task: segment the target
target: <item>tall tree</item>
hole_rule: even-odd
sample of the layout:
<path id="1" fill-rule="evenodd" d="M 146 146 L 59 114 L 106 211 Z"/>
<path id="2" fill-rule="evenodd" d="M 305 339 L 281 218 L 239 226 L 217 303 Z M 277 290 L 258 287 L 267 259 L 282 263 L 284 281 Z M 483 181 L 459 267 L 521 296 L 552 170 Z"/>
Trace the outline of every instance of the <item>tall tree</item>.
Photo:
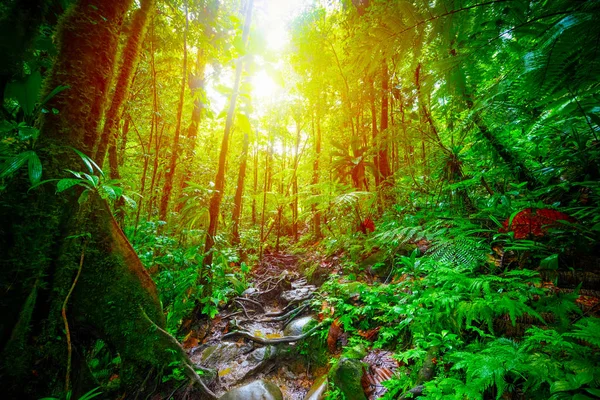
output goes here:
<path id="1" fill-rule="evenodd" d="M 165 174 L 165 182 L 159 208 L 159 219 L 166 222 L 169 202 L 173 188 L 173 182 L 179 154 L 179 145 L 181 125 L 187 74 L 187 39 L 189 23 L 188 12 L 188 5 L 187 0 L 184 1 L 185 15 L 185 23 L 183 37 L 183 46 L 182 79 L 178 106 L 177 111 L 177 116 L 171 156 L 168 169 Z"/>
<path id="2" fill-rule="evenodd" d="M 28 270 L 28 278 L 19 281 L 1 302 L 3 319 L 0 361 L 4 396 L 11 398 L 37 398 L 51 394 L 59 396 L 72 380 L 75 397 L 97 385 L 87 379 L 81 357 L 91 336 L 103 340 L 119 352 L 123 364 L 119 397 L 147 391 L 148 370 L 161 371 L 174 361 L 199 383 L 198 378 L 181 348 L 163 329 L 165 321 L 154 284 L 123 233 L 115 222 L 106 202 L 93 192 L 85 203 L 77 205 L 82 191 L 73 188 L 58 196 L 43 186 L 27 194 L 28 185 L 17 178 L 0 210 L 0 218 L 9 224 L 0 231 L 0 252 L 3 256 L 2 274 Z M 61 112 L 47 115 L 40 121 L 41 133 L 38 149 L 47 177 L 63 177 L 65 167 L 75 171 L 84 168 L 80 158 L 69 147 L 78 148 L 89 154 L 98 138 L 97 126 L 102 116 L 122 22 L 132 1 L 114 0 L 99 1 L 79 0 L 62 18 L 57 29 L 58 57 L 46 83 L 45 95 L 60 85 L 69 85 L 70 89 L 60 92 L 47 105 Z M 65 340 L 55 340 L 64 337 L 63 327 L 68 327 Z M 68 368 L 72 359 L 75 367 Z M 71 346 L 80 350 L 71 352 Z"/>
<path id="3" fill-rule="evenodd" d="M 117 78 L 114 83 L 115 90 L 109 107 L 106 113 L 103 130 L 96 150 L 95 159 L 98 165 L 102 167 L 106 154 L 107 148 L 112 148 L 110 164 L 111 177 L 114 179 L 119 179 L 116 145 L 118 133 L 118 128 L 123 115 L 125 101 L 129 94 L 134 74 L 135 69 L 151 15 L 154 11 L 156 5 L 154 0 L 143 0 L 139 9 L 134 13 L 131 24 L 129 34 L 126 45 L 122 52 L 119 73 Z"/>
<path id="4" fill-rule="evenodd" d="M 243 55 L 236 61 L 235 80 L 229 104 L 223 138 L 222 140 L 217 173 L 215 179 L 215 189 L 209 204 L 209 227 L 206 235 L 204 264 L 209 266 L 212 262 L 213 255 L 211 251 L 214 244 L 214 239 L 217 232 L 221 203 L 225 186 L 225 172 L 227 155 L 229 144 L 229 138 L 233 124 L 236 104 L 243 68 Z M 242 34 L 242 42 L 245 48 L 248 41 L 251 20 L 252 14 L 253 0 L 249 0 L 246 5 L 244 24 Z"/>

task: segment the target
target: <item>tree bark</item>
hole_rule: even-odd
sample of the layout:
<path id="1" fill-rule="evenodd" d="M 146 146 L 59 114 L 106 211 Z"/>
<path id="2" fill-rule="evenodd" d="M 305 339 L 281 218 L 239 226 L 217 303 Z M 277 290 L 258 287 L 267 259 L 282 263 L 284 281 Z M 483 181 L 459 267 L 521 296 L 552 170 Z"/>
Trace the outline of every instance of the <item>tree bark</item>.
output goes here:
<path id="1" fill-rule="evenodd" d="M 119 74 L 114 86 L 115 88 L 110 106 L 105 116 L 105 120 L 103 130 L 99 141 L 94 159 L 99 166 L 103 166 L 106 153 L 108 147 L 115 147 L 118 134 L 118 127 L 123 115 L 125 100 L 128 96 L 132 83 L 134 69 L 137 63 L 142 45 L 147 29 L 149 19 L 155 7 L 155 0 L 143 0 L 140 7 L 134 14 L 129 35 L 121 57 L 121 64 L 119 70 Z M 113 171 L 113 167 L 117 165 L 116 158 L 116 148 L 112 156 L 114 159 L 111 165 L 112 179 L 119 179 L 118 175 L 118 170 Z"/>
<path id="2" fill-rule="evenodd" d="M 316 114 L 316 118 L 313 114 L 313 134 L 315 137 L 315 158 L 313 164 L 313 176 L 312 183 L 315 188 L 319 181 L 319 170 L 321 150 L 321 138 L 320 115 L 320 110 L 317 105 Z M 313 219 L 313 225 L 315 238 L 318 240 L 322 237 L 321 228 L 321 217 L 320 213 L 317 209 L 317 205 L 314 201 L 312 205 Z M 316 188 L 312 191 L 314 195 L 318 195 L 319 193 Z M 316 120 L 316 135 L 315 132 L 315 118 Z"/>
<path id="3" fill-rule="evenodd" d="M 185 25 L 183 37 L 183 64 L 182 81 L 177 112 L 177 118 L 169 167 L 165 174 L 165 181 L 159 209 L 159 219 L 163 221 L 167 221 L 167 211 L 170 198 L 173 187 L 173 182 L 175 174 L 179 152 L 179 144 L 181 124 L 187 73 L 187 38 L 189 21 L 188 20 L 188 5 L 186 0 L 184 5 L 185 9 Z"/>
<path id="4" fill-rule="evenodd" d="M 184 189 L 189 185 L 186 183 L 192 179 L 192 161 L 195 153 L 198 131 L 205 106 L 202 100 L 205 89 L 205 72 L 206 62 L 204 58 L 204 51 L 200 48 L 197 53 L 196 64 L 196 71 L 190 80 L 189 86 L 194 100 L 194 104 L 191 121 L 186 134 L 184 147 L 184 157 L 186 161 L 183 173 L 180 180 L 179 187 L 180 193 L 183 193 Z M 183 202 L 178 202 L 175 208 L 176 213 L 182 210 Z"/>
<path id="5" fill-rule="evenodd" d="M 80 277 L 69 301 L 67 314 L 74 348 L 86 345 L 81 333 L 101 339 L 116 349 L 122 358 L 121 387 L 111 398 L 124 398 L 138 391 L 150 370 L 168 370 L 170 362 L 177 361 L 179 365 L 189 366 L 189 362 L 178 343 L 163 330 L 165 321 L 154 284 L 111 214 L 106 202 L 94 194 L 80 207 L 77 202 L 79 192 L 72 189 L 56 196 L 53 188 L 43 186 L 27 193 L 28 184 L 21 178 L 0 206 L 0 219 L 10 223 L 0 229 L 0 253 L 2 257 L 1 279 L 27 274 L 18 279 L 0 305 L 3 316 L 1 354 L 3 396 L 10 398 L 38 398 L 52 395 L 61 398 L 67 363 L 61 309 L 79 267 L 81 248 L 76 237 L 82 235 L 88 238 Z M 59 84 L 71 87 L 52 98 L 48 106 L 60 110 L 60 114 L 45 114 L 40 121 L 41 133 L 38 150 L 44 165 L 44 173 L 50 178 L 64 178 L 64 169 L 82 170 L 82 162 L 69 147 L 82 149 L 89 154 L 97 137 L 97 126 L 102 116 L 104 94 L 112 71 L 120 27 L 131 1 L 106 0 L 101 2 L 82 0 L 75 4 L 61 20 L 57 32 L 59 56 L 46 84 L 46 94 Z M 79 386 L 74 383 L 73 387 L 88 391 L 91 387 Z M 82 393 L 73 392 L 73 397 L 78 398 Z"/>
<path id="6" fill-rule="evenodd" d="M 385 59 L 382 62 L 381 85 L 382 89 L 381 98 L 381 111 L 380 132 L 379 139 L 377 143 L 379 168 L 381 183 L 386 186 L 390 186 L 394 183 L 391 181 L 391 175 L 388 157 L 387 144 L 388 115 L 389 101 L 389 73 L 387 63 Z"/>
<path id="7" fill-rule="evenodd" d="M 240 84 L 243 66 L 242 57 L 240 57 L 236 64 L 236 72 L 234 86 L 230 100 L 225 129 L 220 152 L 218 170 L 215 179 L 215 189 L 214 193 L 211 197 L 209 205 L 209 215 L 210 221 L 205 243 L 205 252 L 204 265 L 211 265 L 213 256 L 211 251 L 214 244 L 214 238 L 217 232 L 221 203 L 225 186 L 225 166 L 229 143 L 229 138 L 233 122 L 237 97 Z M 246 12 L 242 36 L 242 41 L 245 47 L 248 39 L 252 13 L 253 0 L 249 0 L 246 6 Z"/>
<path id="8" fill-rule="evenodd" d="M 249 143 L 249 135 L 244 133 L 243 145 L 240 162 L 236 192 L 234 198 L 233 217 L 232 244 L 236 245 L 240 243 L 239 227 L 240 223 L 240 217 L 242 210 L 242 202 L 244 189 L 244 185 L 247 163 L 247 159 Z"/>

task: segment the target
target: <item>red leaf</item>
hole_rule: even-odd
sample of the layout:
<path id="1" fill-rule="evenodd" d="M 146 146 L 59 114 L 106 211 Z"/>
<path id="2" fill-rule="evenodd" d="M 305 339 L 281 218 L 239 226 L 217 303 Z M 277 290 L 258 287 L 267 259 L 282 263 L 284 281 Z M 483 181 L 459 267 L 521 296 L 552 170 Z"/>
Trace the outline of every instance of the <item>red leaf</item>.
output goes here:
<path id="1" fill-rule="evenodd" d="M 499 230 L 502 232 L 514 231 L 514 239 L 524 239 L 531 235 L 536 236 L 544 236 L 547 231 L 547 227 L 557 225 L 557 221 L 562 220 L 573 222 L 576 220 L 567 214 L 550 209 L 542 209 L 532 210 L 530 207 L 519 212 L 513 217 L 511 225 L 509 226 L 510 219 L 506 219 L 503 223 L 503 227 Z"/>

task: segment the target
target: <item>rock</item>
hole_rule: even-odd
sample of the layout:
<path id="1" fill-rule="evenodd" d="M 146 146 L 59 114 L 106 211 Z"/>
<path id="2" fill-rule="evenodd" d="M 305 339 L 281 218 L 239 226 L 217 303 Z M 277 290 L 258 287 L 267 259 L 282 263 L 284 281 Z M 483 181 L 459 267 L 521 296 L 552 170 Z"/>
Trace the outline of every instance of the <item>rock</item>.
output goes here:
<path id="1" fill-rule="evenodd" d="M 281 299 L 288 302 L 296 301 L 299 302 L 310 298 L 316 289 L 316 286 L 308 285 L 303 287 L 296 289 L 286 291 L 281 294 Z"/>
<path id="2" fill-rule="evenodd" d="M 246 355 L 241 356 L 237 361 L 233 361 L 223 366 L 219 371 L 219 376 L 222 384 L 227 387 L 232 385 L 248 377 L 257 373 L 265 367 L 265 366 L 273 364 L 273 360 L 278 354 L 278 348 L 274 346 L 266 346 L 264 347 L 260 347 Z"/>
<path id="3" fill-rule="evenodd" d="M 307 316 L 296 319 L 292 320 L 288 325 L 286 325 L 283 332 L 285 336 L 300 336 L 309 329 L 304 329 L 315 320 L 313 316 Z"/>
<path id="4" fill-rule="evenodd" d="M 258 380 L 243 386 L 231 390 L 220 397 L 220 400 L 283 400 L 283 396 L 281 390 L 277 386 L 270 382 L 262 380 Z"/>
<path id="5" fill-rule="evenodd" d="M 361 380 L 363 373 L 363 365 L 359 360 L 342 357 L 334 368 L 330 371 L 330 375 L 334 383 L 342 392 L 346 397 L 347 400 L 367 400 L 361 384 Z"/>
<path id="6" fill-rule="evenodd" d="M 229 363 L 238 358 L 249 350 L 252 346 L 238 346 L 236 343 L 222 342 L 221 343 L 207 347 L 201 351 L 199 358 L 193 357 L 195 363 L 207 368 L 217 368 L 225 364 Z"/>
<path id="7" fill-rule="evenodd" d="M 324 400 L 324 395 L 327 390 L 328 386 L 328 380 L 327 375 L 323 375 L 316 380 L 315 381 L 304 398 L 304 400 Z"/>

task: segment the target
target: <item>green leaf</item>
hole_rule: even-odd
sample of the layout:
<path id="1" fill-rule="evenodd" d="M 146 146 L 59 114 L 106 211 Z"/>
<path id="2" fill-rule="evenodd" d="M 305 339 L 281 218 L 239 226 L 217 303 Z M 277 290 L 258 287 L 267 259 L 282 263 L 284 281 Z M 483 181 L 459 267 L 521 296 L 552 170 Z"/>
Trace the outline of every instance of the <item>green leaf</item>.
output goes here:
<path id="1" fill-rule="evenodd" d="M 64 178 L 66 179 L 61 179 L 57 184 L 57 193 L 60 193 L 74 186 L 82 183 L 82 180 L 78 179 L 70 178 Z"/>
<path id="2" fill-rule="evenodd" d="M 100 175 L 104 177 L 104 174 L 100 167 L 88 156 L 82 152 L 76 149 L 71 147 L 71 149 L 77 153 L 80 157 L 87 167 L 90 173 L 93 173 L 93 166 L 97 169 L 100 174 Z"/>
<path id="3" fill-rule="evenodd" d="M 551 270 L 557 270 L 558 268 L 558 254 L 554 254 L 550 256 L 545 258 L 540 262 L 540 266 L 542 269 Z"/>
<path id="4" fill-rule="evenodd" d="M 250 133 L 251 131 L 251 125 L 248 116 L 244 114 L 238 114 L 236 117 L 236 124 L 242 132 L 246 133 Z"/>
<path id="5" fill-rule="evenodd" d="M 4 163 L 0 169 L 0 178 L 4 178 L 11 175 L 25 164 L 35 152 L 31 151 L 25 151 L 10 159 Z"/>
<path id="6" fill-rule="evenodd" d="M 6 96 L 16 98 L 23 112 L 27 116 L 31 116 L 34 111 L 36 103 L 38 99 L 42 83 L 42 78 L 39 71 L 35 71 L 24 80 L 19 82 L 12 82 L 7 85 L 5 90 Z"/>
<path id="7" fill-rule="evenodd" d="M 70 86 L 67 86 L 59 85 L 48 94 L 41 102 L 39 106 L 39 108 L 43 107 L 46 103 L 59 93 L 65 90 L 70 88 Z"/>
<path id="8" fill-rule="evenodd" d="M 84 203 L 88 200 L 90 191 L 89 189 L 85 189 L 81 194 L 78 199 L 78 204 L 80 204 L 80 205 Z"/>
<path id="9" fill-rule="evenodd" d="M 121 196 L 127 205 L 134 209 L 137 207 L 137 203 L 132 199 L 129 197 L 125 195 L 123 195 Z"/>
<path id="10" fill-rule="evenodd" d="M 42 165 L 40 160 L 38 156 L 35 152 L 31 152 L 28 162 L 28 168 L 29 178 L 32 185 L 35 185 L 40 182 L 42 174 Z"/>

